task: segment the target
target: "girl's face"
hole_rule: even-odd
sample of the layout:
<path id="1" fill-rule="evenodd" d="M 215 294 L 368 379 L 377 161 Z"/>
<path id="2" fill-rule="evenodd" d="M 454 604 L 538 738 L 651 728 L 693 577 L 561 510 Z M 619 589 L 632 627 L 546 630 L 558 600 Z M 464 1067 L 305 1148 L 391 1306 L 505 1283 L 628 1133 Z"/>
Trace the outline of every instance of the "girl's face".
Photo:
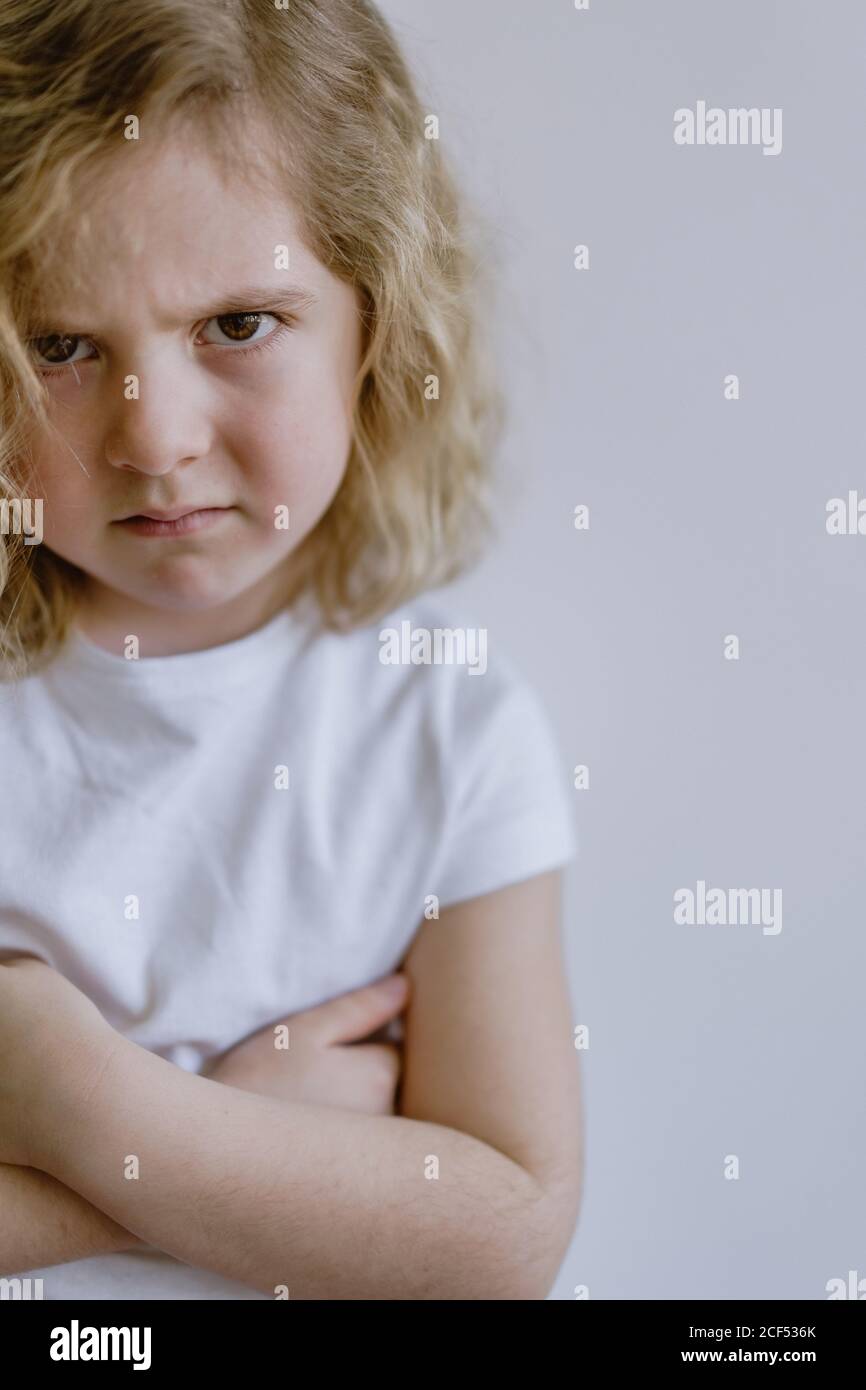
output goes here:
<path id="1" fill-rule="evenodd" d="M 81 623 L 94 639 L 113 646 L 129 632 L 146 636 L 148 654 L 208 645 L 242 635 L 282 607 L 294 551 L 327 509 L 343 478 L 351 443 L 350 395 L 360 360 L 362 336 L 356 291 L 333 275 L 302 245 L 292 207 L 282 197 L 223 180 L 199 145 L 178 137 L 152 153 L 143 147 L 120 154 L 101 182 L 76 262 L 83 257 L 85 282 L 30 333 L 32 359 L 48 380 L 50 426 L 34 435 L 31 452 L 36 471 L 27 491 L 44 502 L 44 544 L 87 574 Z M 206 512 L 186 523 L 149 527 L 129 517 Z"/>

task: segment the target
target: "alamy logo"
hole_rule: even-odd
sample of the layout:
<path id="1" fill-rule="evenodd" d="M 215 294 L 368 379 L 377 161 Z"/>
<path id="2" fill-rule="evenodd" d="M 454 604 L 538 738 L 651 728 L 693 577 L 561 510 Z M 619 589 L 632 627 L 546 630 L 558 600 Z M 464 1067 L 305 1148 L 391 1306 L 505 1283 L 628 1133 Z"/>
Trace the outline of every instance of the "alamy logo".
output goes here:
<path id="1" fill-rule="evenodd" d="M 380 647 L 379 658 L 381 664 L 406 665 L 410 664 L 467 665 L 470 676 L 484 674 L 487 668 L 487 629 L 413 628 L 410 620 L 403 620 L 399 631 L 395 628 L 383 628 L 379 634 Z"/>
<path id="2" fill-rule="evenodd" d="M 51 1331 L 52 1343 L 49 1350 L 50 1358 L 56 1361 L 133 1361 L 133 1371 L 149 1369 L 151 1365 L 151 1327 L 110 1327 L 80 1326 L 77 1319 L 73 1319 L 70 1327 L 56 1326 Z"/>
<path id="3" fill-rule="evenodd" d="M 778 935 L 782 928 L 782 889 L 706 889 L 706 881 L 698 880 L 695 892 L 689 888 L 680 888 L 674 891 L 674 922 L 678 924 L 697 925 L 762 924 L 764 934 Z"/>
<path id="4" fill-rule="evenodd" d="M 43 538 L 43 499 L 0 499 L 0 535 L 16 534 L 25 536 L 25 545 L 40 544 Z"/>
<path id="5" fill-rule="evenodd" d="M 782 108 L 733 108 L 727 110 L 715 107 L 708 108 L 705 100 L 697 100 L 695 112 L 688 108 L 679 108 L 674 113 L 674 142 L 679 145 L 763 145 L 763 155 L 778 155 L 782 148 Z"/>

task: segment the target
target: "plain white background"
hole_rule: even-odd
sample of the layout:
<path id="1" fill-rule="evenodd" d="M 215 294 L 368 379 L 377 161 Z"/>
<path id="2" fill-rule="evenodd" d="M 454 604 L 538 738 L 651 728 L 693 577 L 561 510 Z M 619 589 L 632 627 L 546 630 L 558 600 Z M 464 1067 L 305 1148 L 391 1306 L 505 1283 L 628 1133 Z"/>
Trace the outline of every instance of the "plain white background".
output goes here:
<path id="1" fill-rule="evenodd" d="M 466 189 L 498 227 L 503 270 L 497 343 L 511 410 L 499 542 L 483 565 L 450 591 L 462 621 L 478 626 L 530 676 L 554 720 L 568 789 L 574 764 L 590 766 L 590 789 L 572 792 L 582 857 L 567 873 L 565 931 L 575 1022 L 589 1025 L 591 1047 L 583 1055 L 588 1165 L 582 1222 L 551 1297 L 570 1300 L 581 1283 L 593 1299 L 825 1298 L 829 1278 L 866 1277 L 864 1070 L 864 768 L 866 537 L 828 537 L 826 501 L 866 485 L 862 408 L 864 275 L 863 74 L 866 8 L 849 0 L 593 0 L 587 14 L 567 0 L 387 0 L 381 7 L 396 28 Z M 675 147 L 672 112 L 697 104 L 783 108 L 783 150 L 774 158 L 755 147 Z M 783 889 L 783 930 L 773 937 L 756 926 L 676 926 L 673 893 L 704 878 L 709 887 Z M 573 530 L 576 504 L 590 505 L 590 531 Z M 740 400 L 723 399 L 725 374 L 740 375 Z M 575 244 L 590 246 L 590 270 L 574 271 Z M 740 661 L 723 659 L 728 633 L 740 637 Z M 738 1156 L 739 1179 L 725 1180 L 726 1155 Z"/>

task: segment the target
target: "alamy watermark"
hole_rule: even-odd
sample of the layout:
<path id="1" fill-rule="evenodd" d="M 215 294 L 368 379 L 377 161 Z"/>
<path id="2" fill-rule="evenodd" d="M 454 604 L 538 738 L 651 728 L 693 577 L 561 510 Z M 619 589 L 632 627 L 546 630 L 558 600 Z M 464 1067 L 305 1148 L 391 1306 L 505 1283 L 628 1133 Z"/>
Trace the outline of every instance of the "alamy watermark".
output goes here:
<path id="1" fill-rule="evenodd" d="M 825 1283 L 825 1290 L 829 1301 L 844 1300 L 866 1301 L 866 1278 L 860 1278 L 857 1270 L 848 1270 L 847 1280 L 839 1277 L 832 1278 Z"/>
<path id="2" fill-rule="evenodd" d="M 764 155 L 778 155 L 782 149 L 782 108 L 708 108 L 705 100 L 698 100 L 694 111 L 688 108 L 679 108 L 674 113 L 673 139 L 677 145 L 762 145 Z"/>
<path id="3" fill-rule="evenodd" d="M 487 667 L 487 630 L 483 628 L 413 628 L 411 620 L 403 620 L 399 628 L 383 628 L 379 634 L 380 647 L 379 658 L 380 664 L 401 665 L 433 664 L 438 665 L 466 665 L 471 676 L 485 674 Z"/>
<path id="4" fill-rule="evenodd" d="M 43 498 L 0 499 L 0 535 L 24 535 L 26 545 L 40 544 L 43 538 Z"/>
<path id="5" fill-rule="evenodd" d="M 777 935 L 782 929 L 782 889 L 735 888 L 707 890 L 705 880 L 697 880 L 696 890 L 681 887 L 674 891 L 674 922 L 678 924 L 697 925 L 728 925 L 751 924 L 762 925 L 764 934 Z"/>
<path id="6" fill-rule="evenodd" d="M 44 1296 L 42 1278 L 13 1276 L 0 1278 L 0 1301 L 10 1300 L 15 1301 L 42 1300 Z"/>
<path id="7" fill-rule="evenodd" d="M 847 500 L 840 497 L 829 499 L 826 503 L 826 520 L 825 525 L 827 533 L 831 535 L 866 535 L 866 497 L 860 497 L 856 489 L 848 489 Z"/>

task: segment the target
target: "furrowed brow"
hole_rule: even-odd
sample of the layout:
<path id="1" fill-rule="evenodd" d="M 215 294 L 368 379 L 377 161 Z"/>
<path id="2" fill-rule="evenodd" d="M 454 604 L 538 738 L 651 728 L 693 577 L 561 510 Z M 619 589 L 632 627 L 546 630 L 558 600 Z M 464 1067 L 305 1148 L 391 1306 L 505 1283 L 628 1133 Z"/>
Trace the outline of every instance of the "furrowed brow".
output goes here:
<path id="1" fill-rule="evenodd" d="M 188 311 L 185 316 L 189 321 L 232 313 L 253 312 L 259 309 L 278 308 L 300 312 L 318 303 L 318 296 L 300 286 L 256 286 L 252 285 L 235 290 L 220 299 L 217 303 Z"/>
<path id="2" fill-rule="evenodd" d="M 297 314 L 316 305 L 320 299 L 313 292 L 298 285 L 249 285 L 233 289 L 211 304 L 181 311 L 178 322 L 185 323 L 238 313 L 280 311 Z M 78 317 L 61 312 L 50 323 L 45 314 L 28 326 L 28 334 L 35 337 L 62 329 L 64 333 L 82 336 L 99 336 L 100 329 L 83 324 Z"/>

